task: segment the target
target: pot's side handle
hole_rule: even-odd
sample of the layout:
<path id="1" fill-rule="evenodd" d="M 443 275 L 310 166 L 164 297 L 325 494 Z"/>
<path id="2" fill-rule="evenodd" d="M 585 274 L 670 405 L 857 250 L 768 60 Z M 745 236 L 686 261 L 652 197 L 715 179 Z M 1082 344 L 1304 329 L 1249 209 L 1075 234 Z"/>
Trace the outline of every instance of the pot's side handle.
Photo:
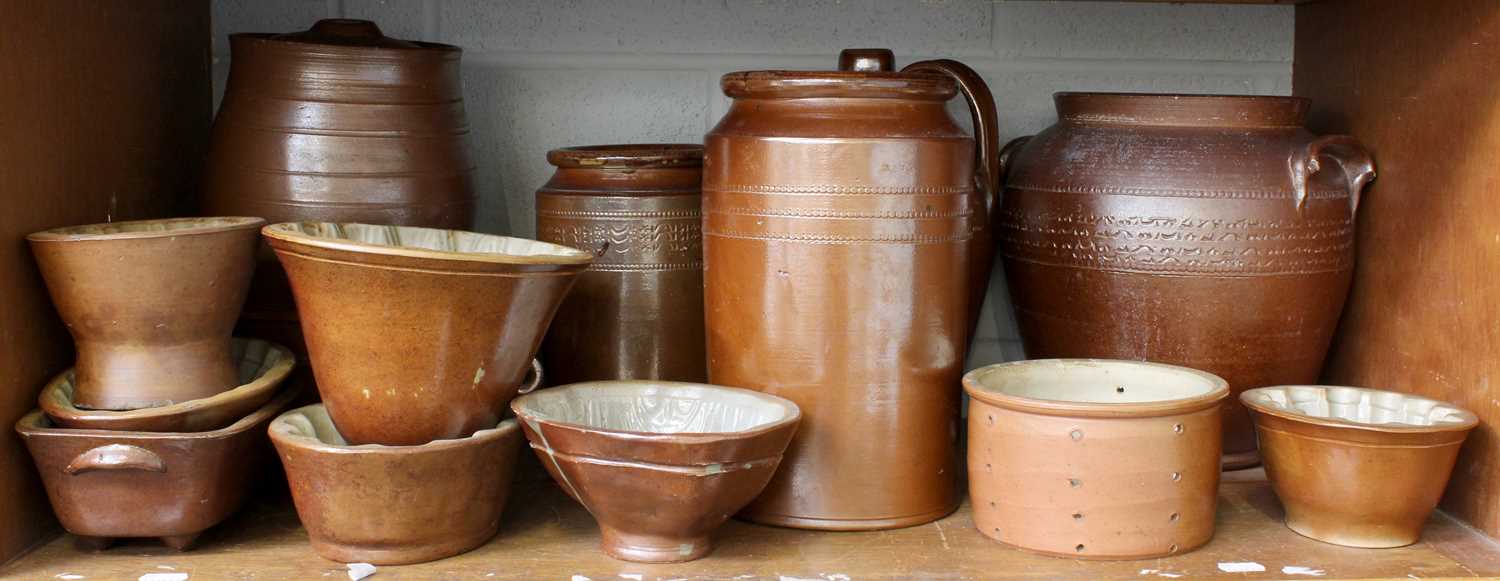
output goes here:
<path id="1" fill-rule="evenodd" d="M 1299 212 L 1305 207 L 1309 194 L 1309 179 L 1322 169 L 1320 158 L 1328 158 L 1339 165 L 1344 175 L 1350 201 L 1351 215 L 1357 210 L 1364 186 L 1376 177 L 1375 167 L 1369 151 L 1350 135 L 1328 135 L 1316 138 L 1293 152 L 1289 160 L 1289 167 L 1296 205 Z"/>
<path id="2" fill-rule="evenodd" d="M 153 472 L 166 472 L 165 462 L 154 452 L 135 446 L 120 444 L 112 444 L 93 448 L 77 455 L 64 469 L 65 474 L 76 475 L 98 470 L 139 470 Z"/>
<path id="3" fill-rule="evenodd" d="M 531 371 L 529 379 L 519 390 L 518 394 L 526 394 L 530 393 L 539 387 L 542 381 L 543 375 L 543 369 L 538 359 L 534 358 L 531 364 Z"/>
<path id="4" fill-rule="evenodd" d="M 906 66 L 901 72 L 936 73 L 946 75 L 954 79 L 965 99 L 973 118 L 976 143 L 975 181 L 983 190 L 987 220 L 992 219 L 994 210 L 998 204 L 999 188 L 1001 182 L 1000 155 L 998 137 L 998 115 L 992 94 L 980 75 L 967 65 L 948 59 L 919 61 Z"/>

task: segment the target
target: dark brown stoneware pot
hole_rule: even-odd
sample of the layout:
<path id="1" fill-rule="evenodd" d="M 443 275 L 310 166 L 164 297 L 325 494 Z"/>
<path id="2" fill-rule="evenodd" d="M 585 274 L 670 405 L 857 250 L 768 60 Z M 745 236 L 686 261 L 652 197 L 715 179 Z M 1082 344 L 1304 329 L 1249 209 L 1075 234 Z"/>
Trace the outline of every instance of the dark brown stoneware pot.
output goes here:
<path id="1" fill-rule="evenodd" d="M 230 35 L 232 63 L 224 97 L 212 130 L 203 204 L 205 214 L 260 216 L 271 222 L 336 221 L 462 229 L 472 228 L 475 201 L 468 133 L 459 68 L 461 50 L 454 46 L 386 38 L 373 22 L 355 20 L 322 20 L 306 31 L 285 34 L 245 33 Z M 240 332 L 283 342 L 303 356 L 304 349 L 285 275 L 268 249 L 263 249 Z"/>
<path id="2" fill-rule="evenodd" d="M 988 278 L 987 244 L 975 245 L 986 233 L 995 155 L 993 103 L 976 73 L 953 61 L 927 61 L 892 73 L 890 51 L 861 50 L 841 54 L 844 70 L 825 72 L 761 71 L 726 74 L 721 85 L 734 104 L 706 139 L 704 163 L 705 301 L 710 383 L 760 390 L 796 401 L 806 418 L 779 472 L 763 494 L 741 514 L 756 522 L 804 528 L 851 530 L 892 528 L 929 522 L 952 512 L 960 501 L 958 445 L 959 379 L 983 281 Z M 962 90 L 975 112 L 980 146 L 948 115 L 944 104 Z"/>
<path id="3" fill-rule="evenodd" d="M 53 301 L 77 346 L 73 404 L 86 409 L 123 410 L 170 405 L 213 396 L 240 385 L 237 362 L 233 356 L 231 333 L 248 289 L 261 219 L 246 216 L 129 221 L 60 228 L 34 233 L 27 237 Z"/>
<path id="4" fill-rule="evenodd" d="M 1315 136 L 1302 127 L 1308 104 L 1305 99 L 1282 97 L 1061 93 L 1055 97 L 1060 121 L 1020 145 L 1011 156 L 999 229 L 1006 276 L 1028 358 L 1105 358 L 1147 360 L 1201 369 L 1227 379 L 1235 393 L 1263 385 L 1315 383 L 1350 284 L 1354 257 L 1354 219 L 1361 189 L 1375 175 L 1369 154 L 1349 136 Z M 1255 437 L 1246 410 L 1233 398 L 1225 416 L 1225 467 L 1234 468 L 1256 464 Z"/>
<path id="5" fill-rule="evenodd" d="M 700 197 L 702 146 L 689 144 L 581 146 L 550 151 L 547 158 L 558 170 L 537 193 L 537 238 L 591 252 L 596 257 L 569 293 L 553 322 L 543 346 L 543 360 L 557 362 L 547 367 L 552 384 L 614 379 L 653 379 L 697 382 L 706 381 L 703 321 L 703 288 Z"/>

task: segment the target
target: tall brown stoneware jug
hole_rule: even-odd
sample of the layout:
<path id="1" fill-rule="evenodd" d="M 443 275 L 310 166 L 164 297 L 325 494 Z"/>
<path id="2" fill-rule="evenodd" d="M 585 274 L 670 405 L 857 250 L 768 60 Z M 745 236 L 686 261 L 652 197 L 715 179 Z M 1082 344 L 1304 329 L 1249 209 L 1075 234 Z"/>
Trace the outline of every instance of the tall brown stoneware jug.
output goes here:
<path id="1" fill-rule="evenodd" d="M 332 19 L 319 21 L 307 31 L 284 34 L 246 33 L 230 35 L 232 64 L 222 104 L 212 128 L 203 211 L 207 215 L 259 216 L 271 222 L 353 222 L 466 230 L 472 228 L 475 202 L 468 134 L 459 69 L 461 49 L 449 45 L 399 40 L 384 36 L 373 21 Z M 263 244 L 239 332 L 279 341 L 306 355 L 285 272 Z"/>
<path id="2" fill-rule="evenodd" d="M 1064 93 L 1057 94 L 1058 123 L 1011 149 L 998 231 L 1003 262 L 1026 354 L 1032 358 L 1109 358 L 1147 360 L 1201 369 L 1225 378 L 1235 393 L 1266 385 L 1316 383 L 1351 281 L 1354 253 L 1354 220 L 1362 187 L 1375 176 L 1370 155 L 1350 136 L 1315 136 L 1302 127 L 1309 102 L 1301 98 L 1277 97 Z M 1224 429 L 1225 468 L 1239 468 L 1257 464 L 1253 426 L 1237 398 L 1231 398 Z"/>
<path id="3" fill-rule="evenodd" d="M 801 407 L 805 418 L 776 476 L 761 497 L 740 514 L 753 521 L 791 527 L 840 530 L 886 529 L 926 523 L 952 512 L 960 500 L 957 440 L 961 371 L 981 281 L 988 278 L 989 254 L 973 241 L 986 236 L 994 196 L 996 122 L 992 97 L 976 73 L 954 61 L 925 61 L 894 73 L 890 50 L 845 50 L 837 72 L 758 71 L 728 74 L 720 84 L 734 104 L 706 139 L 703 171 L 705 298 L 710 383 L 750 388 L 791 399 Z M 946 112 L 945 103 L 961 91 L 974 111 L 978 146 Z"/>
<path id="4" fill-rule="evenodd" d="M 552 322 L 541 350 L 551 384 L 565 384 L 596 380 L 645 379 L 693 382 L 706 382 L 700 195 L 703 146 L 695 144 L 647 144 L 574 147 L 551 150 L 546 158 L 558 169 L 537 194 L 537 235 L 540 240 L 582 249 L 597 256 L 569 293 Z"/>

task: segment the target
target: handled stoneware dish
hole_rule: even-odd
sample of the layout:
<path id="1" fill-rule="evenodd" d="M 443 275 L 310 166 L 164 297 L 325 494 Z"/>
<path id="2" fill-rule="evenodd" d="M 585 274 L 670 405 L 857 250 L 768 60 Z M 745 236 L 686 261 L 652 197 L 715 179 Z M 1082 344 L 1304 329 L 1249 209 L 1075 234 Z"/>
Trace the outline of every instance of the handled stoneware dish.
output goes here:
<path id="1" fill-rule="evenodd" d="M 1399 547 L 1417 542 L 1424 525 L 1441 498 L 1462 445 L 1471 430 L 1479 424 L 1476 414 L 1440 401 L 1404 393 L 1353 387 L 1308 385 L 1267 387 L 1246 391 L 1239 397 L 1253 417 L 1268 477 L 1286 512 L 1286 526 L 1303 536 L 1338 545 L 1369 548 Z"/>
<path id="2" fill-rule="evenodd" d="M 968 425 L 968 468 L 975 523 L 981 533 L 1003 543 L 1037 553 L 1076 559 L 1146 559 L 1187 552 L 1207 543 L 1213 534 L 1219 480 L 1223 403 L 1230 393 L 1226 381 L 1206 372 L 1165 364 L 1112 360 L 1029 360 L 993 365 L 970 371 L 963 379 L 964 390 L 971 396 Z"/>

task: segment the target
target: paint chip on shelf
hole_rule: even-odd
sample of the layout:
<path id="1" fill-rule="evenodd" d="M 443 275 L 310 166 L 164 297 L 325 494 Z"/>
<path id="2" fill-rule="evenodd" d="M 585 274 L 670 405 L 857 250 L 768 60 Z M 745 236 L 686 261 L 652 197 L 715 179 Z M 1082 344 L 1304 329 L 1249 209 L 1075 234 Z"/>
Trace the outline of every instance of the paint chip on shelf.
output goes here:
<path id="1" fill-rule="evenodd" d="M 368 563 L 349 563 L 347 566 L 347 575 L 351 581 L 359 581 L 376 573 L 377 569 L 375 565 Z"/>
<path id="2" fill-rule="evenodd" d="M 1216 565 L 1220 571 L 1228 573 L 1242 573 L 1263 572 L 1267 569 L 1262 565 L 1256 562 L 1221 562 Z"/>
<path id="3" fill-rule="evenodd" d="M 137 581 L 185 581 L 189 578 L 189 574 L 180 572 L 174 572 L 172 573 L 149 573 L 141 575 Z"/>
<path id="4" fill-rule="evenodd" d="M 577 574 L 571 576 L 571 581 L 593 581 L 589 577 L 581 575 L 575 575 Z"/>
<path id="5" fill-rule="evenodd" d="M 59 579 L 70 581 L 85 579 L 85 576 L 78 574 L 69 573 L 65 572 L 54 576 L 54 578 Z"/>
<path id="6" fill-rule="evenodd" d="M 1146 568 L 1139 571 L 1138 575 L 1153 575 L 1166 578 L 1179 578 L 1185 576 L 1184 574 L 1170 571 L 1165 571 L 1158 569 L 1154 569 Z"/>
<path id="7" fill-rule="evenodd" d="M 1282 574 L 1291 575 L 1322 576 L 1325 574 L 1325 570 L 1308 567 L 1298 566 L 1284 566 L 1281 570 Z"/>
<path id="8" fill-rule="evenodd" d="M 642 581 L 644 575 L 635 573 L 622 573 L 618 575 L 622 578 L 627 579 L 634 581 Z"/>

